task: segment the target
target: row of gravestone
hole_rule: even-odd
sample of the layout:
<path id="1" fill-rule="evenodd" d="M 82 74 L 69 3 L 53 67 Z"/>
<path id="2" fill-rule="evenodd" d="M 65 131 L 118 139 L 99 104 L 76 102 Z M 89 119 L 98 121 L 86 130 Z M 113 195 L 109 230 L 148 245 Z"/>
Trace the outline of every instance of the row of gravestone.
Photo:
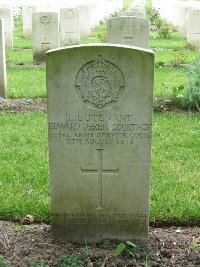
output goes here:
<path id="1" fill-rule="evenodd" d="M 154 0 L 153 3 L 154 7 L 158 9 L 160 12 L 161 16 L 174 25 L 174 26 L 183 36 L 187 38 L 187 42 L 191 44 L 200 49 L 200 1 L 187 1 L 173 0 L 166 1 Z"/>
<path id="2" fill-rule="evenodd" d="M 72 7 L 80 6 L 80 28 L 81 36 L 85 36 L 85 35 L 90 33 L 90 29 L 87 27 L 94 27 L 98 25 L 100 20 L 117 10 L 123 8 L 123 0 L 103 0 L 99 1 L 95 0 L 88 0 L 87 4 L 78 5 L 78 3 L 84 3 L 84 1 L 78 0 L 74 0 L 73 3 L 70 1 L 58 1 L 49 3 L 45 1 L 41 3 L 37 3 L 37 6 L 30 5 L 22 7 L 23 23 L 23 37 L 30 37 L 32 29 L 32 13 L 36 11 L 44 12 L 49 11 L 59 13 L 59 6 L 67 7 L 68 6 Z M 13 30 L 14 26 L 13 19 L 14 12 L 13 5 L 9 5 L 3 1 L 0 4 L 0 18 L 4 19 L 6 48 L 13 48 Z M 50 9 L 49 4 L 51 7 Z"/>
<path id="3" fill-rule="evenodd" d="M 60 41 L 61 39 L 61 46 L 65 46 L 79 44 L 80 38 L 79 8 L 70 8 L 66 9 L 61 9 L 60 14 L 60 39 L 59 37 L 59 28 L 58 13 L 52 12 L 33 12 L 32 17 L 32 27 L 33 49 L 33 59 L 40 62 L 45 61 L 46 51 L 60 47 Z M 141 6 L 133 6 L 127 11 L 119 12 L 117 17 L 113 17 L 107 20 L 107 27 L 108 43 L 119 44 L 124 44 L 131 45 L 143 48 L 148 48 L 149 32 L 149 21 L 144 17 L 146 16 L 145 9 Z M 85 34 L 88 35 L 86 31 L 90 30 L 90 27 L 85 27 Z M 6 96 L 6 93 L 1 93 L 2 98 Z M 87 9 L 88 6 L 81 6 L 83 8 Z M 5 84 L 4 89 L 7 88 Z"/>
<path id="4" fill-rule="evenodd" d="M 60 33 L 59 30 L 58 14 L 53 12 L 49 13 L 39 12 L 33 13 L 32 29 L 33 47 L 33 56 L 34 60 L 39 61 L 45 61 L 45 54 L 47 50 L 66 46 L 79 44 L 80 40 L 80 31 L 82 32 L 82 36 L 87 37 L 90 33 L 90 26 L 87 19 L 90 14 L 85 12 L 86 16 L 84 18 L 85 23 L 79 23 L 79 9 L 62 9 L 60 13 Z M 144 48 L 148 48 L 149 32 L 149 20 L 145 18 L 133 16 L 130 14 L 120 14 L 120 12 L 118 17 L 114 17 L 107 20 L 107 35 L 108 43 L 125 44 L 132 45 Z"/>

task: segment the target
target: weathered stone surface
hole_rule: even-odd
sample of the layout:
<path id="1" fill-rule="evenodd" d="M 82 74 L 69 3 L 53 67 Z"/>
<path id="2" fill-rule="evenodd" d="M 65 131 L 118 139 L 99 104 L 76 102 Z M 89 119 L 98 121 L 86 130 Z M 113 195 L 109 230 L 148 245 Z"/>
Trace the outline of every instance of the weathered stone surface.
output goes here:
<path id="1" fill-rule="evenodd" d="M 27 6 L 23 6 L 22 10 L 23 14 L 23 36 L 26 37 L 31 37 L 32 35 L 32 13 L 39 11 L 37 10 L 39 9 L 35 6 L 30 6 L 31 5 Z"/>
<path id="2" fill-rule="evenodd" d="M 3 19 L 4 23 L 5 42 L 5 46 L 10 49 L 13 48 L 13 18 L 11 9 L 7 8 L 0 8 L 0 18 Z"/>
<path id="3" fill-rule="evenodd" d="M 61 46 L 76 45 L 80 43 L 80 28 L 79 13 L 79 9 L 77 8 L 65 8 L 60 10 L 60 42 Z"/>
<path id="4" fill-rule="evenodd" d="M 7 96 L 7 86 L 6 69 L 6 65 L 5 50 L 5 46 L 4 29 L 4 24 L 3 19 L 0 19 L 0 97 L 6 98 Z"/>
<path id="5" fill-rule="evenodd" d="M 32 28 L 33 32 L 32 31 L 33 45 L 33 59 L 37 61 L 44 61 L 45 59 L 45 54 L 47 50 L 54 49 L 59 47 L 59 29 L 58 14 L 54 12 L 37 12 L 32 14 L 33 22 Z"/>
<path id="6" fill-rule="evenodd" d="M 145 18 L 146 17 L 144 13 L 137 11 L 121 11 L 123 12 L 119 12 L 118 15 L 117 13 L 118 17 L 125 16 L 129 16 L 140 17 Z"/>
<path id="7" fill-rule="evenodd" d="M 47 80 L 48 102 L 49 138 L 51 187 L 52 225 L 53 238 L 68 241 L 81 243 L 90 242 L 97 242 L 107 239 L 128 240 L 137 239 L 146 240 L 148 235 L 149 199 L 149 189 L 151 150 L 152 98 L 154 59 L 153 52 L 128 46 L 119 46 L 103 45 L 92 45 L 76 46 L 59 50 L 47 52 Z"/>
<path id="8" fill-rule="evenodd" d="M 188 20 L 187 27 L 187 42 L 192 44 L 193 45 L 197 47 L 199 47 L 200 41 L 200 9 L 192 8 L 188 10 L 188 15 L 187 22 Z"/>
<path id="9" fill-rule="evenodd" d="M 146 17 L 146 7 L 143 5 L 138 5 L 134 4 L 130 6 L 128 10 L 129 11 L 137 13 L 139 13 L 143 14 L 143 17 Z"/>
<path id="10" fill-rule="evenodd" d="M 115 17 L 107 20 L 107 35 L 108 43 L 119 44 L 124 44 L 141 47 L 142 48 L 148 48 L 149 36 L 149 20 L 144 18 L 134 17 Z"/>

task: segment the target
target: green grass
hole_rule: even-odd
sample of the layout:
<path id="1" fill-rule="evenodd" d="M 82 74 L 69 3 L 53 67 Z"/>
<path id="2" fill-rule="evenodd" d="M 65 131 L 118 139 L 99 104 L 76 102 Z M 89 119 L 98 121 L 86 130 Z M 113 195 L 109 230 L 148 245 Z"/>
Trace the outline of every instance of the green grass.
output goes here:
<path id="1" fill-rule="evenodd" d="M 1 149 L 0 158 L 1 163 L 0 166 L 1 173 L 0 190 L 0 219 L 14 219 L 27 214 L 33 214 L 42 219 L 48 218 L 49 214 L 49 189 L 48 176 L 47 153 L 47 129 L 46 114 L 34 113 L 28 113 L 24 115 L 1 114 L 0 115 L 0 124 L 3 131 L 0 138 Z"/>
<path id="2" fill-rule="evenodd" d="M 14 34 L 13 32 L 14 38 L 14 48 L 24 48 L 24 49 L 28 48 L 32 48 L 32 42 L 31 38 L 27 38 L 23 37 L 22 23 L 22 19 L 20 19 L 15 21 Z"/>
<path id="3" fill-rule="evenodd" d="M 32 49 L 30 48 L 32 48 L 32 40 L 30 38 L 20 37 L 15 37 L 14 40 L 14 48 Z"/>
<path id="4" fill-rule="evenodd" d="M 152 180 L 151 203 L 151 218 L 154 218 L 162 220 L 176 220 L 184 222 L 197 220 L 200 221 L 200 187 L 196 186 L 199 184 L 200 177 L 199 166 L 200 140 L 200 115 L 172 114 L 167 114 L 159 113 L 154 115 L 153 149 L 152 168 Z"/>
<path id="5" fill-rule="evenodd" d="M 150 48 L 162 48 L 173 49 L 177 50 L 184 47 L 187 43 L 185 38 L 181 36 L 180 35 L 178 32 L 173 32 L 171 38 L 167 39 L 164 39 L 158 38 L 158 33 L 154 32 L 150 34 L 156 39 L 152 39 L 152 36 L 149 44 Z"/>
<path id="6" fill-rule="evenodd" d="M 8 86 L 9 98 L 30 98 L 45 97 L 47 96 L 46 92 L 46 88 L 45 67 L 40 65 L 39 67 L 35 66 L 31 67 L 32 66 L 27 66 L 18 67 L 10 66 L 7 68 L 8 78 Z M 164 67 L 160 68 L 155 68 L 155 75 L 154 96 L 157 97 L 167 94 L 169 89 L 172 89 L 172 87 L 177 86 L 184 84 L 188 81 L 186 68 L 179 68 Z"/>
<path id="7" fill-rule="evenodd" d="M 151 220 L 187 222 L 193 223 L 200 220 L 200 192 L 197 186 L 200 178 L 199 170 L 200 124 L 200 115 L 155 113 L 153 124 L 153 145 L 151 191 Z M 0 171 L 1 175 L 0 186 L 0 219 L 18 219 L 28 214 L 32 214 L 39 220 L 50 221 L 50 211 L 47 134 L 47 113 L 31 112 L 24 114 L 10 114 L 1 112 L 0 117 Z M 32 66 L 8 66 L 7 70 L 8 76 L 8 89 L 10 98 L 29 98 L 46 97 L 45 66 Z M 154 97 L 166 95 L 172 87 L 187 83 L 187 68 L 177 68 L 163 67 L 155 69 L 155 80 Z M 150 48 L 161 48 L 165 50 L 155 52 L 157 62 L 171 63 L 175 58 L 177 51 L 186 45 L 186 39 L 174 32 L 171 38 L 166 40 L 157 38 L 157 33 L 150 34 L 155 38 L 150 40 Z M 32 50 L 6 50 L 7 63 L 17 64 L 21 63 L 32 64 Z M 15 48 L 31 48 L 32 44 L 31 38 L 22 38 L 22 24 L 20 19 L 15 22 L 14 43 Z M 93 29 L 91 37 L 87 39 L 81 39 L 81 43 L 104 42 L 106 30 L 106 24 L 102 24 L 97 28 Z M 185 63 L 191 63 L 196 57 L 196 52 L 188 49 Z M 123 5 L 128 5 L 131 0 L 125 0 Z M 173 49 L 167 52 L 166 49 Z"/>
<path id="8" fill-rule="evenodd" d="M 6 50 L 6 59 L 7 63 L 17 64 L 22 63 L 29 63 L 29 64 L 33 63 L 33 59 L 32 50 Z"/>
<path id="9" fill-rule="evenodd" d="M 8 86 L 9 98 L 29 98 L 46 97 L 46 81 L 45 83 L 46 77 L 45 79 L 46 74 L 45 67 L 38 67 L 9 67 L 7 68 L 8 80 Z"/>
<path id="10" fill-rule="evenodd" d="M 81 44 L 96 43 L 100 43 L 105 42 L 103 43 L 107 42 L 105 38 L 106 38 L 107 27 L 105 22 L 99 25 L 99 27 L 96 27 L 92 29 L 91 37 L 87 38 L 81 38 Z"/>
<path id="11" fill-rule="evenodd" d="M 177 51 L 168 51 L 156 52 L 155 55 L 156 62 L 171 63 L 173 63 L 181 60 L 182 58 L 183 60 L 182 64 L 183 63 L 190 63 L 194 61 L 198 58 L 198 54 L 197 51 L 184 50 L 181 50 Z"/>
<path id="12" fill-rule="evenodd" d="M 162 96 L 168 94 L 168 90 L 172 89 L 174 87 L 185 84 L 188 80 L 187 74 L 187 70 L 184 68 L 175 68 L 167 67 L 164 67 L 160 68 L 156 68 L 155 71 L 154 91 L 154 96 L 157 97 Z"/>
<path id="13" fill-rule="evenodd" d="M 160 220 L 190 222 L 194 222 L 200 219 L 199 211 L 200 207 L 200 193 L 197 185 L 200 179 L 199 166 L 200 128 L 200 115 L 170 114 L 154 114 L 153 139 L 152 174 L 151 183 L 151 220 Z M 1 149 L 0 154 L 0 171 L 1 175 L 0 188 L 0 219 L 18 219 L 27 214 L 33 214 L 38 220 L 50 221 L 49 184 L 48 171 L 47 126 L 47 117 L 46 113 L 29 112 L 25 114 L 12 114 L 0 113 L 0 123 L 1 127 L 0 144 Z"/>

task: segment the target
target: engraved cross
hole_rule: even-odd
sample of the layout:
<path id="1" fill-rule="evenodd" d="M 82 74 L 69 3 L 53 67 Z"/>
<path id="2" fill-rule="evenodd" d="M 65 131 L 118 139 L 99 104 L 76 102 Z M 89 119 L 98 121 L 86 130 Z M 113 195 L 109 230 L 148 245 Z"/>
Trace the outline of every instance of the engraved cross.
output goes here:
<path id="1" fill-rule="evenodd" d="M 45 40 L 42 44 L 41 42 L 42 48 L 42 50 L 45 50 L 43 51 L 48 50 L 50 43 L 49 44 L 46 40 L 46 37 Z"/>
<path id="2" fill-rule="evenodd" d="M 75 32 L 66 32 L 66 36 L 67 40 L 68 38 L 70 39 L 68 43 L 66 44 L 71 44 L 72 42 L 72 34 Z M 69 38 L 69 37 L 70 37 L 71 38 Z"/>
<path id="3" fill-rule="evenodd" d="M 104 169 L 102 165 L 102 153 L 103 149 L 96 149 L 97 153 L 97 168 L 91 169 L 82 169 L 81 167 L 81 174 L 97 174 L 98 176 L 98 188 L 99 186 L 98 195 L 98 204 L 97 209 L 103 209 L 103 194 L 102 189 L 103 179 L 102 179 L 104 174 L 113 174 L 118 175 L 119 173 L 119 168 L 117 169 Z"/>

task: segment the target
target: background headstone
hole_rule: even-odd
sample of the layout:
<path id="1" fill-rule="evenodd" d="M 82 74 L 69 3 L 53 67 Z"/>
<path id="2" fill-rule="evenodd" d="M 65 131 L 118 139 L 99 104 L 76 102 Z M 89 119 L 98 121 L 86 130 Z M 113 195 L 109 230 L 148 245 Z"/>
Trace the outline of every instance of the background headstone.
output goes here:
<path id="1" fill-rule="evenodd" d="M 80 28 L 79 13 L 79 9 L 77 8 L 66 8 L 60 10 L 60 44 L 61 46 L 76 45 L 80 43 Z"/>
<path id="2" fill-rule="evenodd" d="M 131 5 L 128 10 L 129 11 L 141 14 L 143 14 L 143 17 L 146 17 L 146 7 L 142 5 Z"/>
<path id="3" fill-rule="evenodd" d="M 54 12 L 37 12 L 32 14 L 33 21 L 32 23 L 32 27 L 33 33 L 32 31 L 33 45 L 33 59 L 37 61 L 44 61 L 45 59 L 45 54 L 47 50 L 54 49 L 59 47 L 59 29 L 58 14 Z"/>
<path id="4" fill-rule="evenodd" d="M 107 37 L 108 43 L 119 44 L 124 44 L 141 47 L 142 48 L 148 48 L 149 34 L 149 20 L 144 18 L 134 17 L 115 17 L 107 20 Z"/>
<path id="5" fill-rule="evenodd" d="M 107 239 L 129 240 L 136 239 L 146 240 L 148 235 L 149 199 L 149 193 L 151 150 L 152 96 L 153 88 L 154 56 L 152 51 L 117 45 L 87 45 L 48 52 L 47 61 L 48 118 L 49 124 L 50 171 L 51 183 L 52 227 L 53 237 L 60 240 L 83 243 L 88 242 L 97 242 Z"/>
<path id="6" fill-rule="evenodd" d="M 188 19 L 187 30 L 187 42 L 190 43 L 196 47 L 200 46 L 199 45 L 200 35 L 200 9 L 192 8 L 188 10 L 188 16 L 187 21 Z"/>
<path id="7" fill-rule="evenodd" d="M 23 36 L 26 37 L 31 37 L 32 35 L 32 13 L 39 11 L 37 10 L 39 9 L 35 6 L 34 6 L 28 5 L 30 6 L 23 6 L 22 10 L 23 14 Z"/>
<path id="8" fill-rule="evenodd" d="M 7 97 L 7 86 L 6 69 L 6 65 L 5 50 L 5 46 L 4 29 L 4 24 L 3 19 L 0 19 L 0 97 L 5 98 Z"/>
<path id="9" fill-rule="evenodd" d="M 117 14 L 119 16 L 117 17 L 126 16 L 132 16 L 145 18 L 146 17 L 144 13 L 137 11 L 122 11 Z"/>
<path id="10" fill-rule="evenodd" d="M 84 38 L 88 37 L 91 33 L 91 15 L 90 6 L 88 5 L 78 5 L 77 8 L 79 8 L 80 14 L 79 12 L 80 16 L 80 36 L 82 37 L 86 37 Z"/>
<path id="11" fill-rule="evenodd" d="M 0 18 L 2 18 L 4 22 L 5 39 L 5 44 L 6 48 L 10 48 L 9 49 L 13 48 L 13 19 L 12 10 L 8 8 L 0 8 Z"/>

